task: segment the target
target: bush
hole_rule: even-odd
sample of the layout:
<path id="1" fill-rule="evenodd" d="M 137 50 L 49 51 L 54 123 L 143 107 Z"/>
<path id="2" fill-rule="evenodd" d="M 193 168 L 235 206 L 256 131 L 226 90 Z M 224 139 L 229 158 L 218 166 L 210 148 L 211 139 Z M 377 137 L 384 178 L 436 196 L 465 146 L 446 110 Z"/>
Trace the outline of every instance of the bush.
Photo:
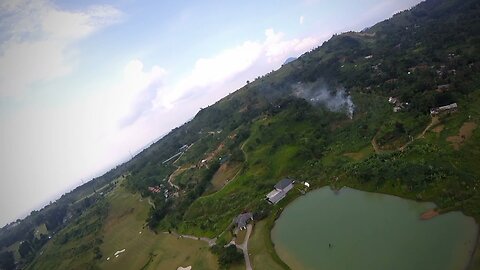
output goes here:
<path id="1" fill-rule="evenodd" d="M 213 253 L 218 256 L 218 262 L 221 269 L 225 269 L 229 268 L 229 266 L 239 263 L 243 260 L 243 254 L 233 245 L 229 245 L 228 247 L 224 248 L 225 247 L 218 245 L 216 245 L 211 248 L 212 253 Z"/>

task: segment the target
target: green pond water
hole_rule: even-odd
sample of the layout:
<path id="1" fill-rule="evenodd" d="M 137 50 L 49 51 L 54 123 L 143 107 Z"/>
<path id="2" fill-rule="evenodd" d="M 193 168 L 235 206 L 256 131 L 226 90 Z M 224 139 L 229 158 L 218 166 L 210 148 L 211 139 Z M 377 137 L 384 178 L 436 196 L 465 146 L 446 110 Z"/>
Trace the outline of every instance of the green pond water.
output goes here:
<path id="1" fill-rule="evenodd" d="M 419 220 L 419 216 L 425 211 L 436 206 L 432 203 L 421 203 L 392 196 L 344 188 L 336 194 L 327 187 L 313 191 L 291 203 L 283 212 L 271 232 L 275 249 L 282 260 L 293 269 L 323 269 L 327 270 L 356 269 L 422 270 L 463 269 L 468 265 L 471 253 L 475 246 L 477 226 L 473 218 L 466 216 L 459 212 L 447 213 L 426 221 Z"/>

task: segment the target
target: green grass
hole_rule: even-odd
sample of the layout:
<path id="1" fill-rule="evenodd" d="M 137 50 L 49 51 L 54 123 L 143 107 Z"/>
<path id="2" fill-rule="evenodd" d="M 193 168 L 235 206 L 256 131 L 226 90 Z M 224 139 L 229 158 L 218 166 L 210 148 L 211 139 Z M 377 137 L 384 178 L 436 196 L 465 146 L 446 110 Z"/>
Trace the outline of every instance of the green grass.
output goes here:
<path id="1" fill-rule="evenodd" d="M 302 194 L 295 188 L 291 191 L 290 191 L 286 197 L 276 205 L 274 207 L 269 216 L 265 219 L 255 224 L 254 229 L 249 242 L 249 252 L 252 254 L 250 258 L 254 269 L 290 269 L 280 258 L 276 253 L 274 244 L 271 238 L 271 230 L 273 229 L 276 220 L 280 215 L 286 206 Z"/>
<path id="2" fill-rule="evenodd" d="M 374 155 L 370 142 L 373 136 L 388 122 L 396 121 L 404 115 L 389 113 L 382 118 L 377 116 L 388 109 L 382 101 L 366 110 L 361 108 L 353 121 L 334 113 L 324 112 L 315 108 L 308 108 L 302 113 L 288 107 L 279 113 L 261 117 L 252 123 L 249 136 L 243 148 L 246 162 L 237 165 L 243 169 L 236 179 L 217 192 L 204 194 L 190 205 L 176 228 L 181 233 L 214 237 L 226 230 L 236 215 L 245 210 L 254 211 L 264 203 L 264 197 L 278 180 L 287 176 L 310 182 L 314 188 L 329 185 L 337 187 L 347 186 L 361 190 L 396 195 L 401 197 L 434 202 L 446 210 L 459 210 L 480 220 L 480 192 L 471 190 L 476 184 L 480 190 L 478 159 L 480 155 L 480 132 L 477 128 L 470 139 L 457 151 L 446 141 L 447 137 L 456 134 L 465 121 L 478 121 L 480 117 L 480 94 L 476 93 L 465 102 L 461 101 L 461 110 L 454 114 L 441 116 L 441 124 L 446 127 L 439 133 L 427 132 L 424 138 L 416 140 L 401 153 L 393 151 L 379 155 Z M 180 266 L 192 265 L 196 269 L 209 269 L 217 267 L 215 257 L 209 251 L 205 243 L 197 240 L 178 239 L 167 234 L 155 234 L 144 228 L 149 208 L 146 200 L 119 187 L 107 197 L 111 207 L 102 229 L 102 240 L 101 250 L 104 256 L 99 263 L 92 266 L 84 263 L 92 261 L 90 255 L 80 256 L 76 260 L 79 266 L 100 267 L 104 269 L 171 269 Z M 280 204 L 275 206 L 267 219 L 257 223 L 249 243 L 252 262 L 256 269 L 283 269 L 287 267 L 277 255 L 270 237 L 270 231 L 277 216 L 290 201 L 299 196 L 299 192 L 293 191 Z M 426 171 L 431 170 L 445 175 L 434 176 L 434 180 L 414 188 L 405 175 L 414 166 Z M 365 164 L 369 170 L 380 170 L 377 175 L 394 170 L 399 173 L 381 181 L 357 178 L 353 173 L 354 168 Z M 202 173 L 202 169 L 192 169 L 179 175 L 176 180 L 186 185 Z M 409 130 L 420 132 L 428 123 L 413 125 L 414 119 L 406 117 L 403 121 Z M 124 248 L 128 250 L 117 258 L 113 258 L 113 253 Z M 226 174 L 221 177 L 215 174 L 212 181 L 219 184 Z M 227 231 L 222 237 L 228 242 L 232 237 Z M 363 96 L 358 96 L 359 104 L 367 99 Z M 74 270 L 77 265 L 64 264 L 70 267 Z M 385 97 L 372 97 L 379 100 Z"/>
<path id="3" fill-rule="evenodd" d="M 245 240 L 245 238 L 247 230 L 239 230 L 236 237 L 235 243 L 238 244 L 243 244 L 243 243 Z"/>
<path id="4" fill-rule="evenodd" d="M 338 187 L 347 186 L 361 190 L 395 195 L 406 198 L 434 202 L 446 210 L 459 210 L 480 220 L 480 198 L 478 192 L 470 191 L 475 182 L 471 180 L 479 177 L 478 157 L 480 157 L 480 133 L 477 128 L 471 137 L 458 152 L 446 141 L 446 137 L 456 134 L 465 121 L 478 121 L 480 114 L 478 93 L 469 98 L 475 102 L 458 102 L 464 107 L 457 113 L 443 116 L 441 121 L 446 128 L 440 133 L 427 132 L 426 137 L 414 141 L 403 153 L 388 152 L 383 156 L 394 166 L 402 166 L 408 164 L 403 168 L 409 168 L 409 164 L 423 166 L 433 166 L 434 170 L 448 172 L 445 177 L 413 190 L 404 181 L 405 175 L 394 176 L 381 183 L 373 181 L 360 181 L 349 173 L 349 166 L 365 162 L 371 157 L 376 157 L 369 141 L 385 123 L 400 120 L 411 134 L 418 135 L 428 124 L 427 118 L 419 119 L 391 113 L 382 116 L 382 111 L 391 110 L 380 102 L 375 106 L 368 107 L 368 111 L 360 111 L 353 123 L 348 123 L 342 120 L 332 127 L 328 136 L 336 139 L 329 142 L 318 157 L 312 159 L 308 146 L 321 141 L 308 119 L 301 121 L 293 121 L 291 117 L 281 113 L 274 116 L 264 117 L 254 122 L 245 149 L 247 161 L 245 169 L 237 179 L 219 192 L 199 198 L 190 206 L 180 230 L 198 235 L 214 236 L 226 228 L 236 214 L 245 209 L 252 209 L 281 177 L 289 175 L 301 180 L 307 180 L 316 187 L 331 185 Z M 270 239 L 271 219 L 274 213 L 265 221 L 259 222 L 249 243 L 253 264 L 258 269 L 276 269 L 283 264 L 276 254 Z M 289 200 L 282 201 L 281 205 L 287 204 Z M 321 142 L 317 148 L 322 149 Z"/>
<path id="5" fill-rule="evenodd" d="M 40 238 L 41 234 L 48 235 L 48 231 L 45 224 L 40 224 L 42 225 L 37 226 L 37 228 L 35 228 L 34 234 L 36 238 Z"/>
<path id="6" fill-rule="evenodd" d="M 350 158 L 355 161 L 360 161 L 364 159 L 374 153 L 373 148 L 370 144 L 359 151 L 357 152 L 352 152 L 344 153 L 343 155 Z"/>
<path id="7" fill-rule="evenodd" d="M 286 269 L 275 260 L 273 259 L 272 252 L 275 252 L 272 247 L 272 245 L 268 236 L 270 233 L 270 229 L 267 225 L 267 221 L 263 220 L 255 224 L 253 232 L 250 238 L 248 247 L 251 254 L 250 258 L 254 269 L 270 269 L 275 270 Z"/>
<path id="8" fill-rule="evenodd" d="M 178 239 L 172 235 L 163 233 L 155 234 L 143 226 L 147 217 L 149 206 L 145 198 L 143 201 L 139 195 L 134 195 L 126 191 L 121 188 L 115 191 L 109 199 L 112 205 L 112 208 L 106 221 L 103 231 L 104 241 L 101 247 L 104 257 L 99 265 L 103 269 L 175 269 L 179 266 L 193 266 L 193 269 L 217 269 L 216 257 L 210 253 L 209 249 L 206 243 L 201 241 L 188 239 Z M 125 248 L 127 251 L 116 258 L 112 255 L 117 251 Z M 109 262 L 105 259 L 110 256 Z"/>
<path id="9" fill-rule="evenodd" d="M 80 217 L 74 221 L 68 226 L 60 231 L 54 238 L 45 245 L 27 269 L 97 269 L 94 248 L 100 244 L 101 240 L 101 228 L 108 209 L 108 203 L 103 200 L 99 200 L 96 205 L 87 211 Z"/>
<path id="10" fill-rule="evenodd" d="M 267 191 L 282 177 L 292 170 L 292 168 L 297 167 L 302 160 L 296 157 L 299 152 L 299 147 L 292 145 L 279 146 L 273 153 L 269 146 L 267 146 L 251 148 L 250 153 L 247 149 L 248 161 L 248 166 L 245 171 L 234 181 L 226 186 L 221 190 L 208 196 L 204 196 L 196 200 L 189 208 L 185 215 L 184 220 L 179 229 L 182 232 L 197 235 L 205 235 L 210 237 L 214 237 L 223 231 L 231 222 L 234 217 L 244 210 L 250 210 L 256 207 L 263 199 Z M 249 149 L 248 144 L 245 148 Z"/>
<path id="11" fill-rule="evenodd" d="M 144 226 L 150 207 L 146 199 L 142 199 L 139 195 L 130 193 L 122 186 L 118 186 L 105 200 L 104 204 L 109 205 L 107 214 L 103 217 L 95 211 L 100 205 L 95 206 L 75 222 L 64 229 L 42 249 L 41 254 L 33 262 L 28 269 L 171 269 L 175 269 L 179 266 L 193 266 L 193 269 L 218 269 L 216 257 L 210 252 L 207 244 L 202 241 L 187 239 L 178 239 L 173 235 L 161 233 L 155 234 Z M 74 237 L 64 243 L 60 241 L 64 236 L 88 227 L 88 224 L 99 224 L 98 228 L 78 238 Z M 97 242 L 103 256 L 99 259 L 95 259 L 93 249 L 96 245 L 92 244 Z M 117 258 L 112 255 L 116 252 L 125 248 L 127 250 Z"/>
<path id="12" fill-rule="evenodd" d="M 212 178 L 211 182 L 212 186 L 210 190 L 207 191 L 207 193 L 212 193 L 217 191 L 221 189 L 229 182 L 226 181 L 229 181 L 233 179 L 233 178 L 239 171 L 242 167 L 242 163 L 238 162 L 227 162 L 220 166 L 220 167 L 217 171 Z"/>
<path id="13" fill-rule="evenodd" d="M 17 242 L 8 247 L 3 249 L 2 252 L 6 250 L 7 251 L 11 251 L 13 254 L 16 261 L 17 261 L 21 258 L 19 253 L 18 251 L 20 244 L 20 242 Z"/>

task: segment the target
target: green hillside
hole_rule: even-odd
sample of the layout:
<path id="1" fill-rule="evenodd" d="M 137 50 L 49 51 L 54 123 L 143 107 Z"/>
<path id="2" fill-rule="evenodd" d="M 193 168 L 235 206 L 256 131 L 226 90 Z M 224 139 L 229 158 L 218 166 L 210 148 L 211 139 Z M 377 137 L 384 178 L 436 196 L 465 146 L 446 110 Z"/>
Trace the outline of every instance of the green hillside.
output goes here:
<path id="1" fill-rule="evenodd" d="M 129 161 L 67 195 L 38 213 L 34 213 L 16 228 L 5 228 L 0 231 L 0 248 L 6 249 L 22 241 L 31 243 L 31 251 L 18 261 L 32 269 L 98 269 L 111 268 L 106 259 L 115 250 L 128 245 L 125 256 L 132 256 L 131 249 L 136 249 L 137 260 L 126 260 L 131 264 L 117 264 L 115 269 L 153 269 L 152 265 L 170 267 L 185 263 L 204 269 L 219 268 L 215 257 L 201 239 L 189 244 L 186 239 L 175 239 L 175 233 L 216 239 L 216 244 L 226 244 L 232 238 L 231 223 L 233 218 L 244 210 L 252 211 L 258 223 L 251 238 L 253 268 L 259 269 L 286 268 L 274 252 L 269 233 L 274 220 L 286 204 L 301 194 L 297 189 L 278 205 L 272 207 L 263 198 L 281 178 L 288 177 L 309 182 L 314 188 L 329 185 L 335 188 L 347 186 L 363 190 L 392 194 L 407 198 L 437 203 L 440 212 L 459 210 L 480 222 L 480 20 L 480 3 L 475 0 L 428 0 L 409 10 L 400 13 L 361 32 L 348 32 L 334 36 L 320 46 L 277 70 L 256 79 L 213 105 L 203 109 L 189 122 L 174 130 Z M 53 239 L 45 244 L 24 238 L 32 227 L 45 224 Z M 453 103 L 458 105 L 457 110 L 431 115 L 429 110 Z M 480 269 L 480 252 L 476 251 L 471 269 Z M 55 222 L 57 215 L 70 217 L 67 222 Z M 230 264 L 235 269 L 245 267 L 239 262 Z M 139 231 L 152 239 L 138 239 Z M 185 257 L 181 250 L 191 250 L 191 256 Z M 135 233 L 135 239 L 124 236 Z M 160 259 L 174 256 L 172 260 Z"/>

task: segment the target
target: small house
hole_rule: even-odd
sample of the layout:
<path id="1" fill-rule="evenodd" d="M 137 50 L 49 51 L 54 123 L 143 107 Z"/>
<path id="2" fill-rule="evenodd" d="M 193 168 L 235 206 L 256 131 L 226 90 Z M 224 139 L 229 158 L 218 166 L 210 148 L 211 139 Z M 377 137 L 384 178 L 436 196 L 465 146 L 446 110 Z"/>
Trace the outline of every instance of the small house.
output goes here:
<path id="1" fill-rule="evenodd" d="M 440 93 L 442 93 L 448 91 L 450 87 L 450 84 L 445 84 L 441 85 L 438 85 L 436 91 Z"/>
<path id="2" fill-rule="evenodd" d="M 398 102 L 398 98 L 393 97 L 389 97 L 388 102 L 391 104 L 396 104 Z"/>
<path id="3" fill-rule="evenodd" d="M 278 203 L 281 200 L 285 197 L 289 190 L 290 191 L 293 187 L 294 181 L 290 179 L 285 178 L 280 181 L 275 185 L 273 190 L 266 195 L 266 199 L 269 203 L 274 204 Z"/>
<path id="4" fill-rule="evenodd" d="M 437 115 L 444 112 L 452 112 L 456 111 L 458 107 L 457 103 L 453 103 L 448 105 L 435 108 L 432 108 L 430 111 L 430 112 L 432 116 Z"/>
<path id="5" fill-rule="evenodd" d="M 286 193 L 287 192 L 293 188 L 293 185 L 294 181 L 290 179 L 285 178 L 283 179 L 277 183 L 274 187 L 277 190 L 282 191 Z"/>
<path id="6" fill-rule="evenodd" d="M 239 215 L 233 220 L 234 223 L 239 230 L 243 230 L 247 228 L 247 226 L 248 222 L 253 221 L 253 215 L 251 212 L 247 212 Z"/>

